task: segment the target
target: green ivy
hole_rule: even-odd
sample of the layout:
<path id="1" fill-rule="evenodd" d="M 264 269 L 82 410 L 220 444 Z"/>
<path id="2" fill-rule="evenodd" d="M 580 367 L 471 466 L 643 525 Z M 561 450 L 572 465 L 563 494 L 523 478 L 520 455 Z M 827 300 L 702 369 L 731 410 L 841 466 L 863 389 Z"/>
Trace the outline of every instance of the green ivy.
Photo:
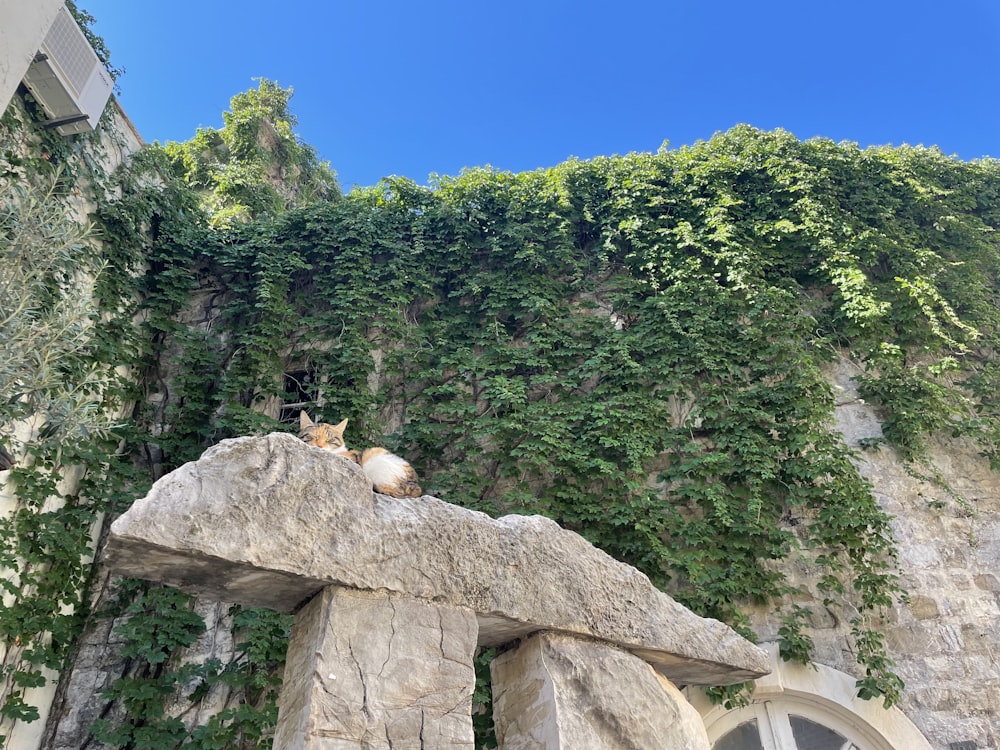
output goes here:
<path id="1" fill-rule="evenodd" d="M 183 743 L 187 747 L 209 750 L 213 748 L 270 748 L 269 732 L 277 718 L 276 699 L 280 680 L 276 674 L 284 659 L 285 646 L 291 626 L 290 617 L 265 610 L 234 607 L 231 611 L 236 642 L 235 654 L 227 664 L 212 658 L 199 663 L 168 663 L 178 650 L 193 645 L 205 630 L 205 623 L 191 608 L 192 598 L 168 587 L 152 587 L 140 581 L 124 581 L 119 587 L 117 602 L 110 614 L 121 620 L 114 633 L 121 641 L 120 654 L 132 660 L 128 676 L 118 679 L 104 696 L 108 701 L 117 702 L 124 708 L 124 718 L 118 721 L 98 720 L 90 729 L 97 739 L 112 746 L 152 750 L 174 748 Z M 219 683 L 243 695 L 243 701 L 216 714 L 207 723 L 190 731 L 178 717 L 166 715 L 166 705 L 183 699 L 195 704 Z"/>
<path id="2" fill-rule="evenodd" d="M 201 196 L 203 206 L 217 226 L 227 226 L 254 218 L 278 215 L 289 207 L 336 198 L 340 193 L 335 174 L 326 163 L 319 160 L 314 149 L 300 140 L 293 131 L 296 120 L 288 105 L 294 90 L 281 88 L 274 81 L 259 79 L 258 88 L 236 95 L 231 102 L 231 110 L 223 113 L 224 129 L 200 128 L 192 139 L 184 143 L 170 142 L 164 146 L 174 171 Z"/>
<path id="3" fill-rule="evenodd" d="M 973 351 L 995 335 L 995 312 L 979 300 L 992 289 L 996 263 L 987 253 L 993 218 L 974 210 L 960 186 L 988 184 L 993 164 L 964 164 L 925 149 L 861 149 L 741 128 L 680 151 L 578 162 L 521 176 L 476 169 L 426 189 L 396 178 L 341 200 L 287 213 L 221 246 L 215 273 L 234 294 L 226 312 L 243 352 L 212 391 L 253 409 L 295 361 L 314 368 L 324 417 L 351 417 L 358 441 L 381 439 L 405 450 L 441 497 L 490 513 L 542 512 L 634 565 L 701 614 L 722 618 L 749 634 L 742 606 L 752 603 L 779 607 L 784 655 L 802 661 L 811 649 L 804 618 L 776 563 L 793 553 L 810 558 L 827 603 L 866 618 L 891 606 L 899 592 L 889 521 L 855 467 L 853 452 L 828 428 L 835 403 L 822 369 L 844 348 L 859 353 L 868 369 L 860 388 L 886 411 L 885 438 L 912 459 L 922 441 L 947 427 L 990 442 L 997 422 L 967 378 L 991 361 Z M 879 643 L 858 630 L 860 666 L 871 676 L 863 691 L 896 702 L 900 691 Z M 397 435 L 379 436 L 385 410 L 403 411 L 406 423 Z M 795 531 L 781 521 L 790 516 L 804 521 Z M 366 387 L 372 376 L 381 380 L 378 393 Z M 384 352 L 379 371 L 369 353 Z"/>
<path id="4" fill-rule="evenodd" d="M 137 464 L 106 458 L 96 462 L 119 511 L 152 480 L 135 470 L 169 471 L 224 437 L 295 429 L 274 406 L 303 397 L 286 391 L 286 373 L 308 372 L 308 408 L 316 419 L 350 419 L 353 444 L 382 443 L 408 457 L 433 495 L 488 513 L 543 513 L 640 570 L 696 613 L 724 620 L 750 637 L 749 607 L 772 612 L 783 658 L 806 663 L 812 651 L 808 609 L 781 570 L 792 556 L 811 568 L 822 603 L 851 623 L 860 695 L 894 705 L 903 691 L 877 623 L 901 596 L 890 524 L 842 437 L 830 429 L 836 403 L 824 370 L 840 355 L 860 360 L 860 392 L 882 410 L 884 441 L 917 462 L 936 435 L 966 435 L 998 466 L 998 258 L 993 241 L 1000 222 L 1000 182 L 995 161 L 963 163 L 930 148 L 861 148 L 741 127 L 680 150 L 576 161 L 522 175 L 477 168 L 423 187 L 397 177 L 341 197 L 323 187 L 331 177 L 292 133 L 287 91 L 263 80 L 257 90 L 235 98 L 223 131 L 200 131 L 190 143 L 149 147 L 114 177 L 120 199 L 101 195 L 97 216 L 105 244 L 104 310 L 113 310 L 92 349 L 102 362 L 125 362 L 139 374 L 134 419 L 120 431 Z M 231 662 L 184 665 L 181 655 L 200 627 L 176 591 L 127 588 L 120 631 L 133 664 L 106 697 L 123 709 L 124 720 L 95 726 L 100 739 L 116 747 L 268 747 L 288 620 L 265 610 L 233 610 L 241 645 Z M 80 563 L 83 535 L 64 540 L 40 531 L 57 468 L 40 456 L 36 471 L 18 477 L 28 513 L 6 532 L 8 566 L 24 539 Z M 181 696 L 193 701 L 221 682 L 242 697 L 210 722 L 189 732 L 164 707 Z M 194 325 L 188 304 L 196 290 L 213 289 L 219 317 Z M 71 643 L 79 622 L 55 630 L 53 615 L 31 606 L 19 619 L 37 618 L 56 643 Z M 90 489 L 77 526 L 91 517 L 101 495 Z M 714 692 L 732 706 L 746 696 L 738 686 Z M 16 678 L 31 684 L 37 668 L 27 657 Z M 5 711 L 31 718 L 15 696 Z M 282 173 L 303 190 L 282 194 Z M 488 743 L 489 729 L 477 725 L 477 742 Z M 62 650 L 37 662 L 57 665 Z"/>

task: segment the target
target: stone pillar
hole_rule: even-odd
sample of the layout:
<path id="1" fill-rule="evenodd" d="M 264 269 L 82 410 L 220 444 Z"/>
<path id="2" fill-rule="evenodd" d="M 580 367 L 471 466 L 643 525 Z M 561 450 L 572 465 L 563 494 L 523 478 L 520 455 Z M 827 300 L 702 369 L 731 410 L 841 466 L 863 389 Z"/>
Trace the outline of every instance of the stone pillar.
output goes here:
<path id="1" fill-rule="evenodd" d="M 660 750 L 709 750 L 709 743 L 699 715 L 676 688 L 640 658 L 610 643 L 550 632 L 537 632 L 514 649 L 499 655 L 491 665 L 496 733 L 501 750 Z"/>
<path id="2" fill-rule="evenodd" d="M 473 659 L 478 633 L 477 619 L 471 611 L 386 591 L 370 592 L 328 585 L 298 613 L 293 628 L 286 664 L 273 750 L 384 750 L 391 748 L 457 750 L 473 750 L 471 703 L 475 682 Z"/>

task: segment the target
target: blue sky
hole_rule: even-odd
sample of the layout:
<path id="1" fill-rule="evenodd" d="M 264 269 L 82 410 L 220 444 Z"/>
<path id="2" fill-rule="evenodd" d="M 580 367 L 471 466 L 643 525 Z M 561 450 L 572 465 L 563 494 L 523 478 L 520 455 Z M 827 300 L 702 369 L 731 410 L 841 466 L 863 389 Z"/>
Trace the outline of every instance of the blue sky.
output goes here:
<path id="1" fill-rule="evenodd" d="M 693 0 L 550 0 L 487 2 L 472 0 L 343 0 L 269 2 L 76 0 L 97 19 L 95 28 L 111 50 L 113 65 L 124 68 L 120 100 L 146 141 L 187 140 L 199 126 L 219 127 L 232 95 L 256 86 L 253 78 L 266 77 L 295 90 L 290 106 L 298 118 L 297 133 L 337 170 L 343 188 L 375 184 L 383 175 L 404 175 L 424 185 L 430 174 L 455 175 L 466 167 L 487 165 L 517 172 L 556 165 L 570 157 L 587 158 L 691 144 L 743 122 L 764 129 L 784 128 L 802 139 L 818 136 L 870 145 L 935 145 L 959 158 L 1000 157 L 1000 3 L 996 0 L 844 0 L 840 2 Z"/>

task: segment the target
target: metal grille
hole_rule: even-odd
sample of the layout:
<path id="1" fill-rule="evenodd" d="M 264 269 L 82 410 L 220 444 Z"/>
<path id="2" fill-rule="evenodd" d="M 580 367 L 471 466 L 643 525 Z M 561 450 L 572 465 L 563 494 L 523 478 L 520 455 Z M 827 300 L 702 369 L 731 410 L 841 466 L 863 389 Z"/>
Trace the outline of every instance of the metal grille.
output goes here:
<path id="1" fill-rule="evenodd" d="M 81 30 L 64 5 L 60 10 L 44 41 L 45 46 L 52 56 L 52 61 L 59 65 L 69 84 L 75 89 L 75 93 L 79 96 L 87 83 L 97 61 L 95 53 Z"/>

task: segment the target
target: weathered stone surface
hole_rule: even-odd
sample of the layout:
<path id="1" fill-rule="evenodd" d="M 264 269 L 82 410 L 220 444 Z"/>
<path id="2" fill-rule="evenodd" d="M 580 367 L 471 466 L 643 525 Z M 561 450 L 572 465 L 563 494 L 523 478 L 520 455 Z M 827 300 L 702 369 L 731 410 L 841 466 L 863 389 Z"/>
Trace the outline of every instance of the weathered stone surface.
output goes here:
<path id="1" fill-rule="evenodd" d="M 598 550 L 581 537 L 540 516 L 508 516 L 496 519 L 428 497 L 399 501 L 374 494 L 359 467 L 328 451 L 312 448 L 290 435 L 278 433 L 263 437 L 227 440 L 157 482 L 149 493 L 113 524 L 107 555 L 109 565 L 128 575 L 153 579 L 214 598 L 292 611 L 326 585 L 335 584 L 363 590 L 389 590 L 453 605 L 478 613 L 481 644 L 499 644 L 541 629 L 592 636 L 623 645 L 650 662 L 675 682 L 724 685 L 767 673 L 766 654 L 720 622 L 698 617 L 653 586 L 645 575 Z"/>
<path id="2" fill-rule="evenodd" d="M 501 654 L 491 665 L 494 696 L 494 720 L 500 747 L 504 750 L 563 750 L 582 747 L 588 750 L 708 750 L 709 742 L 698 713 L 672 684 L 657 674 L 650 666 L 629 652 L 607 644 L 566 635 L 545 632 L 533 635 L 515 649 Z"/>
<path id="3" fill-rule="evenodd" d="M 1000 558 L 1000 477 L 975 443 L 941 434 L 930 440 L 924 462 L 909 465 L 889 446 L 862 449 L 865 440 L 882 436 L 880 410 L 861 399 L 856 378 L 865 367 L 846 350 L 825 369 L 837 397 L 835 426 L 851 447 L 858 448 L 857 463 L 863 475 L 871 482 L 880 506 L 892 516 L 893 537 L 899 546 L 901 584 L 910 597 L 888 613 L 884 627 L 890 657 L 906 686 L 899 707 L 936 749 L 961 740 L 975 741 L 979 748 L 1000 746 L 1000 675 L 995 658 L 1000 637 L 1000 596 L 995 584 Z M 844 646 L 851 641 L 851 622 L 840 610 L 823 629 L 810 633 L 815 644 L 814 661 L 860 678 L 864 676 L 853 649 Z M 812 601 L 801 602 L 818 614 L 826 594 L 818 589 L 815 569 L 786 562 L 781 567 L 792 587 L 812 594 Z M 781 618 L 761 608 L 752 618 L 752 626 L 761 641 L 777 640 Z M 992 674 L 983 668 L 977 639 L 966 643 L 964 629 L 968 626 L 990 628 Z"/>
<path id="4" fill-rule="evenodd" d="M 367 592 L 331 586 L 324 589 L 302 609 L 295 622 L 287 658 L 273 747 L 287 750 L 388 750 L 392 748 L 473 750 L 471 709 L 475 678 L 473 663 L 478 628 L 473 612 L 389 592 Z"/>
<path id="5" fill-rule="evenodd" d="M 938 617 L 940 613 L 937 603 L 933 598 L 921 595 L 911 597 L 907 605 L 914 618 L 918 620 L 923 620 Z"/>
<path id="6" fill-rule="evenodd" d="M 119 677 L 137 677 L 136 659 L 122 654 L 124 641 L 117 631 L 124 617 L 90 617 L 78 643 L 79 651 L 70 668 L 62 672 L 49 718 L 45 725 L 43 740 L 40 744 L 11 744 L 13 750 L 74 750 L 105 750 L 108 746 L 97 742 L 90 729 L 98 718 L 116 724 L 127 721 L 123 705 L 104 695 Z M 189 664 L 199 664 L 214 659 L 226 664 L 235 655 L 229 604 L 206 600 L 194 600 L 192 609 L 205 621 L 206 631 L 188 647 L 175 649 L 172 656 Z M 226 707 L 231 688 L 219 680 L 193 704 L 188 697 L 190 690 L 180 690 L 165 702 L 165 715 L 180 719 L 188 732 L 203 724 Z M 108 596 L 107 601 L 122 595 L 109 571 L 102 568 L 94 589 Z"/>

